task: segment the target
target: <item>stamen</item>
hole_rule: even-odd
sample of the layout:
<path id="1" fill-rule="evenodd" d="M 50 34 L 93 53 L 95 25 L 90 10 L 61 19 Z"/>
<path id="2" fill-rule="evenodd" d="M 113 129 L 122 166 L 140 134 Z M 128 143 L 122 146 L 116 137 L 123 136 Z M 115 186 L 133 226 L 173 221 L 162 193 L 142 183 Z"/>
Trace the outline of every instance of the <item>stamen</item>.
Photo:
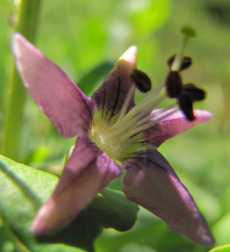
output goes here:
<path id="1" fill-rule="evenodd" d="M 164 113 L 166 111 L 176 106 L 177 104 L 177 102 L 175 102 L 165 108 L 161 109 L 160 109 L 154 113 L 150 114 L 149 116 L 145 117 L 141 120 L 139 121 L 129 129 L 132 129 L 141 125 L 142 125 L 147 122 L 151 119 L 152 119 L 157 116 Z"/>
<path id="2" fill-rule="evenodd" d="M 193 34 L 191 28 L 186 27 L 182 31 L 184 35 L 181 48 L 176 56 L 170 58 L 168 64 L 171 69 L 165 81 L 160 84 L 155 90 L 150 91 L 148 95 L 140 102 L 130 110 L 127 112 L 130 101 L 134 94 L 135 88 L 131 87 L 127 95 L 127 97 L 117 120 L 114 125 L 109 127 L 107 131 L 112 139 L 118 137 L 120 143 L 150 127 L 152 127 L 176 111 L 176 110 L 167 111 L 179 104 L 179 106 L 186 115 L 189 120 L 194 119 L 189 115 L 191 104 L 187 101 L 190 96 L 199 97 L 194 99 L 202 98 L 201 91 L 189 84 L 183 89 L 182 80 L 181 81 L 180 71 L 187 68 L 191 63 L 191 57 L 183 57 L 183 52 L 188 40 Z M 135 69 L 132 74 L 131 77 L 138 89 L 142 92 L 144 92 L 148 90 L 151 84 L 149 77 L 142 71 Z M 177 98 L 177 101 L 165 108 L 157 111 L 156 113 L 148 114 L 153 110 L 167 98 L 167 95 L 170 98 Z M 166 87 L 166 94 L 162 96 L 158 96 L 163 87 Z M 155 120 L 150 121 L 150 120 L 155 118 Z M 182 89 L 184 94 L 182 95 Z"/>
<path id="3" fill-rule="evenodd" d="M 163 81 L 161 84 L 151 91 L 149 93 L 144 99 L 137 104 L 137 106 L 139 106 L 144 103 L 148 100 L 153 98 L 163 89 L 165 84 L 164 83 Z"/>
<path id="4" fill-rule="evenodd" d="M 174 109 L 176 110 L 169 110 L 169 109 L 173 107 L 177 105 L 177 102 L 176 102 L 166 107 L 168 108 L 162 109 L 161 113 L 163 113 L 168 110 L 168 113 L 166 113 L 159 117 L 154 121 L 149 122 L 139 127 L 136 127 L 134 128 L 124 135 L 122 137 L 120 140 L 120 142 L 122 142 L 131 137 L 143 131 L 144 130 L 154 126 L 167 117 L 171 115 L 177 111 L 179 110 Z M 154 115 L 153 117 L 155 117 Z"/>
<path id="5" fill-rule="evenodd" d="M 193 111 L 193 102 L 196 101 L 200 101 L 204 99 L 205 97 L 205 92 L 201 89 L 197 88 L 194 84 L 190 83 L 184 85 L 180 96 L 178 100 L 178 103 L 180 108 L 186 116 L 187 120 L 191 121 L 195 120 L 195 117 Z"/>
<path id="6" fill-rule="evenodd" d="M 180 71 L 184 70 L 191 66 L 192 62 L 192 61 L 191 57 L 185 56 L 183 56 L 180 68 Z M 176 55 L 175 54 L 169 58 L 167 62 L 167 64 L 171 71 L 171 69 L 172 65 L 175 59 Z"/>
<path id="7" fill-rule="evenodd" d="M 134 82 L 137 88 L 140 92 L 145 93 L 151 90 L 151 80 L 145 72 L 144 74 L 144 72 L 137 69 L 134 69 L 133 73 L 131 74 L 131 78 Z"/>
<path id="8" fill-rule="evenodd" d="M 161 103 L 165 100 L 166 96 L 164 94 L 164 96 L 158 99 L 153 103 L 153 101 L 146 101 L 146 103 L 143 103 L 141 107 L 140 105 L 138 108 L 138 105 L 133 109 L 128 112 L 124 117 L 122 121 L 120 126 L 124 125 L 124 124 L 133 119 L 134 119 L 133 121 L 134 125 L 136 121 L 141 118 L 153 109 L 155 108 Z M 140 112 L 140 116 L 139 114 Z"/>
<path id="9" fill-rule="evenodd" d="M 129 103 L 130 103 L 130 101 L 134 94 L 135 90 L 135 86 L 131 86 L 131 88 L 129 90 L 124 103 L 121 109 L 121 111 L 119 117 L 115 123 L 109 128 L 108 127 L 108 131 L 112 130 L 112 129 L 117 127 L 118 126 L 125 115 L 127 111 Z"/>
<path id="10" fill-rule="evenodd" d="M 167 97 L 166 95 L 165 95 L 161 97 L 156 100 L 156 102 L 155 102 L 144 110 L 137 115 L 135 117 L 136 121 L 137 121 L 143 117 L 148 113 L 150 112 L 163 102 Z"/>
<path id="11" fill-rule="evenodd" d="M 179 71 L 170 71 L 167 76 L 166 81 L 165 79 L 166 90 L 168 97 L 173 98 L 178 98 L 179 94 L 180 95 L 182 87 L 182 80 Z"/>
<path id="12" fill-rule="evenodd" d="M 177 106 L 184 113 L 187 119 L 191 121 L 195 119 L 193 112 L 193 102 L 203 100 L 205 96 L 205 92 L 191 83 L 183 85 L 181 76 L 180 74 L 183 69 L 185 69 L 191 65 L 191 57 L 182 57 L 184 49 L 189 37 L 191 36 L 191 32 L 187 27 L 187 31 L 184 34 L 183 42 L 178 54 L 170 58 L 168 62 L 170 70 L 165 81 L 162 82 L 156 89 L 149 91 L 151 87 L 151 81 L 145 73 L 135 68 L 131 74 L 130 77 L 133 83 L 128 92 L 118 115 L 114 116 L 112 120 L 108 121 L 102 121 L 100 115 L 101 115 L 99 110 L 94 117 L 95 122 L 91 130 L 90 135 L 93 141 L 99 145 L 107 154 L 107 155 L 120 162 L 128 158 L 132 157 L 133 153 L 139 152 L 146 140 L 145 130 L 158 124 L 163 120 L 178 111 L 178 109 L 171 109 Z M 130 105 L 134 105 L 133 100 L 136 88 L 143 92 L 148 92 L 147 96 L 141 101 L 130 109 Z M 176 101 L 162 109 L 157 109 L 158 107 L 166 98 L 176 98 Z M 162 94 L 161 92 L 163 88 L 165 92 Z"/>
<path id="13" fill-rule="evenodd" d="M 187 94 L 184 94 L 179 97 L 178 102 L 180 108 L 183 112 L 187 119 L 187 120 L 191 121 L 195 120 L 195 117 L 193 111 L 193 102 Z"/>
<path id="14" fill-rule="evenodd" d="M 129 120 L 130 120 L 138 114 L 147 108 L 149 108 L 152 103 L 152 106 L 150 107 L 154 108 L 160 104 L 166 97 L 166 95 L 159 99 L 158 97 L 157 101 L 154 101 L 153 99 L 161 90 L 164 86 L 164 83 L 162 83 L 159 87 L 154 90 L 150 92 L 150 94 L 146 97 L 133 108 L 124 116 L 124 122 L 126 122 Z"/>
<path id="15" fill-rule="evenodd" d="M 184 85 L 182 90 L 182 94 L 187 94 L 192 100 L 193 101 L 200 101 L 204 99 L 205 97 L 205 91 L 201 89 L 196 87 L 194 84 L 190 83 Z"/>
<path id="16" fill-rule="evenodd" d="M 162 102 L 165 100 L 166 96 L 163 96 L 150 106 L 135 116 L 130 120 L 127 119 L 126 116 L 125 116 L 117 128 L 111 132 L 111 131 L 111 129 L 108 130 L 112 133 L 110 133 L 111 138 L 112 137 L 114 137 L 118 135 L 122 132 L 123 132 L 129 128 L 129 130 L 136 127 L 148 121 L 148 116 L 145 116 L 146 114 L 150 112 L 155 108 Z M 143 121 L 141 124 L 139 124 L 138 125 L 140 118 L 142 122 Z M 152 118 L 151 116 L 150 118 Z M 141 119 L 142 118 L 144 119 Z"/>
<path id="17" fill-rule="evenodd" d="M 110 132 L 114 130 L 116 128 L 120 127 L 129 121 L 130 121 L 138 114 L 144 110 L 152 103 L 153 103 L 153 106 L 150 107 L 154 108 L 160 104 L 166 97 L 164 96 L 161 101 L 160 99 L 158 102 L 154 103 L 153 99 L 164 87 L 164 82 L 163 82 L 154 90 L 150 91 L 148 95 L 134 107 L 126 114 L 125 114 L 128 108 L 128 105 L 134 93 L 135 89 L 134 85 L 130 88 L 124 103 L 121 109 L 120 115 L 119 116 L 116 122 L 108 128 L 108 132 Z M 148 112 L 150 111 L 146 111 L 145 114 Z"/>

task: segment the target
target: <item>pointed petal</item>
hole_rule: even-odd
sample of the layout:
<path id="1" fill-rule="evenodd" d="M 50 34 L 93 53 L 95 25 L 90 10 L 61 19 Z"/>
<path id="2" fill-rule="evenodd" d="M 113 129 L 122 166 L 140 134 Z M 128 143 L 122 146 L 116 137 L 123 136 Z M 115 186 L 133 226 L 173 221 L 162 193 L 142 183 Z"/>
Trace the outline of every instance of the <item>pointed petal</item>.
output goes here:
<path id="1" fill-rule="evenodd" d="M 155 150 L 147 150 L 141 153 L 131 162 L 124 167 L 127 172 L 123 181 L 123 189 L 128 199 L 134 201 L 161 218 L 166 222 L 169 228 L 180 232 L 196 243 L 207 244 L 212 244 L 214 241 L 207 225 L 203 217 L 200 213 L 193 199 L 188 191 L 179 179 L 169 164 L 161 154 Z"/>
<path id="2" fill-rule="evenodd" d="M 179 110 L 163 120 L 159 123 L 148 129 L 144 132 L 145 136 L 145 139 L 146 143 L 152 144 L 157 147 L 161 145 L 164 141 L 181 133 L 195 126 L 205 122 L 211 119 L 212 118 L 212 114 L 210 112 L 206 111 L 198 110 L 194 110 L 194 114 L 196 119 L 193 121 L 188 121 L 180 110 Z M 153 119 L 156 121 L 157 117 Z M 151 112 L 154 113 L 155 111 Z"/>
<path id="3" fill-rule="evenodd" d="M 119 112 L 123 104 L 129 89 L 134 84 L 131 78 L 131 74 L 136 67 L 137 53 L 137 49 L 135 46 L 131 46 L 120 58 L 108 76 L 104 81 L 101 87 L 93 94 L 92 99 L 97 108 L 97 109 L 101 109 L 104 111 L 103 116 L 108 117 L 108 121 L 110 119 Z M 134 101 L 134 96 L 130 100 L 129 108 L 133 107 Z"/>
<path id="4" fill-rule="evenodd" d="M 100 150 L 85 136 L 78 136 L 77 144 L 71 156 L 64 169 L 63 173 L 57 186 L 53 193 L 46 203 L 41 207 L 31 226 L 32 231 L 37 234 L 48 234 L 57 232 L 67 226 L 89 203 L 96 195 L 103 188 L 113 179 L 120 175 L 120 168 L 104 153 Z"/>
<path id="5" fill-rule="evenodd" d="M 47 58 L 35 47 L 20 34 L 16 33 L 13 38 L 12 44 L 18 70 L 23 80 L 24 84 L 31 96 L 38 106 L 49 118 L 63 137 L 72 137 L 83 131 L 87 131 L 91 118 L 90 99 L 87 98 L 65 73 L 55 64 Z"/>

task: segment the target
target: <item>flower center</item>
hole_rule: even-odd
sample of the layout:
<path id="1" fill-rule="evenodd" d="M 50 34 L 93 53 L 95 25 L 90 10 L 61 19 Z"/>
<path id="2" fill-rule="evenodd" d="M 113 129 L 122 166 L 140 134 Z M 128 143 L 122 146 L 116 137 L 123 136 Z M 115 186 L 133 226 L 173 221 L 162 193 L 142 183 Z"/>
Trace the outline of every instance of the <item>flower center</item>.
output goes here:
<path id="1" fill-rule="evenodd" d="M 140 143 L 140 139 L 142 138 L 142 134 L 137 135 L 132 137 L 126 137 L 127 131 L 129 129 L 119 131 L 116 125 L 117 120 L 119 115 L 114 116 L 109 122 L 102 118 L 100 110 L 95 113 L 93 125 L 90 132 L 90 136 L 93 142 L 95 142 L 97 146 L 101 149 L 112 159 L 117 162 L 120 163 L 127 159 L 132 158 L 133 154 L 139 151 L 143 147 Z"/>
<path id="2" fill-rule="evenodd" d="M 90 136 L 93 142 L 114 160 L 121 162 L 133 157 L 135 153 L 148 147 L 145 142 L 143 131 L 153 126 L 176 111 L 177 110 L 168 110 L 178 104 L 175 102 L 163 109 L 160 109 L 155 112 L 151 113 L 153 109 L 154 109 L 168 97 L 165 95 L 160 95 L 160 92 L 164 86 L 164 82 L 156 89 L 152 91 L 140 102 L 131 109 L 132 110 L 127 111 L 130 101 L 134 95 L 136 87 L 134 85 L 130 88 L 119 114 L 113 117 L 109 122 L 102 118 L 100 111 L 95 112 L 94 121 L 90 132 Z"/>

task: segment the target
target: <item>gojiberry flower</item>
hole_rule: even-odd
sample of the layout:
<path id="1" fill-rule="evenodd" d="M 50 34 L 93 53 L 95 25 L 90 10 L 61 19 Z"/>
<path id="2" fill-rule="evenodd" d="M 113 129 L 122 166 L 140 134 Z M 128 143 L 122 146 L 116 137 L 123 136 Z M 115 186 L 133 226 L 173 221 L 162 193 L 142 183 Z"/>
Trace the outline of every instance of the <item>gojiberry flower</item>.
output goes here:
<path id="1" fill-rule="evenodd" d="M 167 95 L 161 95 L 161 90 L 165 88 L 164 83 L 149 92 L 145 98 L 137 104 L 133 101 L 136 88 L 146 93 L 151 87 L 151 81 L 146 74 L 138 70 L 136 66 L 137 50 L 135 46 L 131 46 L 120 58 L 108 76 L 91 98 L 87 97 L 60 68 L 46 57 L 20 34 L 15 34 L 13 40 L 13 49 L 18 69 L 27 90 L 40 109 L 47 115 L 62 136 L 66 138 L 78 136 L 76 144 L 53 193 L 45 204 L 40 209 L 32 224 L 32 231 L 37 234 L 46 234 L 56 232 L 69 224 L 88 204 L 100 190 L 124 171 L 123 190 L 127 198 L 136 202 L 164 220 L 170 228 L 180 232 L 196 243 L 210 244 L 214 241 L 205 221 L 188 191 L 164 157 L 157 151 L 157 147 L 166 140 L 194 126 L 211 119 L 211 115 L 208 111 L 195 110 L 194 115 L 196 119 L 191 122 L 187 120 L 183 113 L 177 109 L 173 109 L 177 104 L 177 100 L 164 109 L 156 109 L 161 102 L 167 99 Z"/>

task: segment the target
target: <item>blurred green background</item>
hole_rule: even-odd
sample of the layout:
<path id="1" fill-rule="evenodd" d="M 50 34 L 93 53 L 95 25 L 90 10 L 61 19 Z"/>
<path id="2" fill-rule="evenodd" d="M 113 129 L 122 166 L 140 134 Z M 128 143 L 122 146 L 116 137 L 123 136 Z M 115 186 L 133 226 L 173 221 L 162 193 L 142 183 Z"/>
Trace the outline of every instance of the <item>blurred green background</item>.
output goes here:
<path id="1" fill-rule="evenodd" d="M 189 0 L 185 1 L 173 0 L 97 0 L 93 1 L 85 0 L 57 0 L 53 1 L 43 0 L 36 39 L 36 44 L 39 49 L 68 73 L 75 82 L 80 84 L 81 88 L 90 95 L 100 82 L 104 75 L 99 74 L 99 78 L 90 78 L 89 86 L 85 86 L 84 78 L 96 67 L 100 65 L 103 73 L 109 72 L 110 67 L 127 48 L 133 44 L 138 45 L 138 66 L 140 70 L 146 71 L 153 81 L 153 86 L 157 86 L 165 77 L 167 72 L 166 61 L 172 54 L 176 53 L 181 41 L 179 30 L 185 25 L 193 25 L 198 35 L 190 40 L 185 53 L 193 58 L 194 65 L 182 75 L 185 81 L 191 81 L 207 91 L 207 98 L 204 102 L 196 104 L 197 108 L 205 109 L 213 112 L 213 119 L 208 123 L 201 125 L 166 142 L 158 149 L 168 160 L 192 194 L 209 224 L 218 245 L 230 243 L 230 116 L 230 88 L 229 84 L 230 76 L 230 2 L 226 0 Z M 141 208 L 138 220 L 134 228 L 125 234 L 106 229 L 95 242 L 96 252 L 133 252 L 140 251 L 144 252 L 199 251 L 208 251 L 210 247 L 195 245 L 180 235 L 167 229 L 165 223 Z M 61 138 L 45 116 L 40 112 L 31 100 L 27 99 L 23 120 L 19 161 L 35 167 L 50 167 L 55 169 L 61 162 L 63 156 L 73 143 L 75 139 L 66 140 Z M 12 1 L 2 1 L 0 11 L 0 131 L 2 132 L 9 88 L 9 84 L 13 60 L 10 48 L 10 38 L 13 31 L 13 25 L 15 17 L 15 9 Z M 14 251 L 6 248 L 6 244 L 0 244 L 7 251 Z M 0 144 L 1 142 L 4 134 L 0 134 Z M 114 186 L 120 183 L 116 181 Z"/>

